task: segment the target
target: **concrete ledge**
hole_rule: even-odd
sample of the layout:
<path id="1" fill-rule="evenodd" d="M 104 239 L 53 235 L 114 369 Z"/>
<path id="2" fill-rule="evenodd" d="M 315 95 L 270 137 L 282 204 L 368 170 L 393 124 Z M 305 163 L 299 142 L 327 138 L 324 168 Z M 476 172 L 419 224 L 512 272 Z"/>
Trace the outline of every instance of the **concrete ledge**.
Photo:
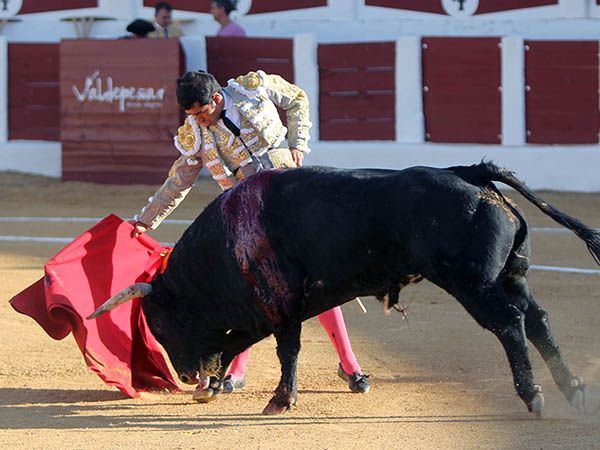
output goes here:
<path id="1" fill-rule="evenodd" d="M 42 175 L 51 177 L 60 178 L 62 174 L 62 166 L 61 155 L 62 145 L 58 142 L 36 141 L 9 141 L 0 144 L 0 171 L 12 171 Z"/>
<path id="2" fill-rule="evenodd" d="M 600 165 L 600 146 L 593 145 L 583 146 L 507 146 L 444 144 L 427 143 L 421 144 L 406 144 L 390 142 L 316 142 L 311 142 L 312 152 L 306 156 L 305 164 L 331 166 L 347 168 L 383 168 L 400 169 L 417 165 L 440 167 L 475 164 L 485 159 L 512 170 L 534 190 L 556 190 L 576 192 L 600 192 L 600 177 L 597 170 Z M 36 174 L 60 178 L 62 173 L 61 158 L 61 144 L 56 142 L 26 141 L 10 141 L 6 143 L 0 143 L 0 171 L 13 171 Z"/>
<path id="3" fill-rule="evenodd" d="M 600 162 L 600 147 L 595 145 L 581 146 L 503 146 L 456 144 L 436 144 L 432 143 L 416 144 L 366 142 L 320 142 L 311 144 L 312 152 L 306 157 L 305 164 L 310 165 L 331 165 L 348 168 L 356 168 L 363 167 L 400 169 L 417 165 L 440 167 L 456 165 L 471 165 L 486 159 L 513 171 L 532 188 L 538 190 L 556 190 L 578 192 L 600 192 L 600 178 L 597 173 Z"/>

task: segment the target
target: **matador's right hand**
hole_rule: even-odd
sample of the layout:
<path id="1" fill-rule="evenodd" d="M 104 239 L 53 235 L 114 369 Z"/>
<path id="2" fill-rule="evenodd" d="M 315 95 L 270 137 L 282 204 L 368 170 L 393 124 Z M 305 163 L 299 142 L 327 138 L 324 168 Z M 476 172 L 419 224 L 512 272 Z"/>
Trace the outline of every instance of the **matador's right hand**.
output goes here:
<path id="1" fill-rule="evenodd" d="M 149 227 L 146 225 L 138 221 L 134 221 L 136 222 L 133 222 L 133 229 L 131 235 L 133 237 L 138 237 L 143 233 L 147 231 Z"/>

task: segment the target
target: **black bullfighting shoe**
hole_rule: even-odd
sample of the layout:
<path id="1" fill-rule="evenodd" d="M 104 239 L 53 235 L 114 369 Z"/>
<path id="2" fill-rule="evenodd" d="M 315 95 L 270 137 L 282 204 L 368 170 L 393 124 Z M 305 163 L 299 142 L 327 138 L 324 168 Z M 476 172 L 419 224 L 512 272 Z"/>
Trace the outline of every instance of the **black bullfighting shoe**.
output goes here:
<path id="1" fill-rule="evenodd" d="M 224 394 L 242 390 L 245 389 L 246 383 L 246 378 L 244 377 L 239 380 L 232 379 L 231 375 L 227 375 L 223 382 L 223 389 L 222 393 Z"/>
<path id="2" fill-rule="evenodd" d="M 343 369 L 341 363 L 340 363 L 338 367 L 338 376 L 349 383 L 349 388 L 352 392 L 357 393 L 367 393 L 370 389 L 370 385 L 367 379 L 369 376 L 369 374 L 362 374 L 362 375 L 354 371 L 352 375 L 346 373 Z"/>

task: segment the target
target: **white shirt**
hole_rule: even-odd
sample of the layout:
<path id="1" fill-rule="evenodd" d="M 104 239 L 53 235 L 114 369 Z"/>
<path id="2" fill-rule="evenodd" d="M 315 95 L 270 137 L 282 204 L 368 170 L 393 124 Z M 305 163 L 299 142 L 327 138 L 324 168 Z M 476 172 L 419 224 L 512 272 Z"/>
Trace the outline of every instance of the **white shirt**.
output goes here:
<path id="1" fill-rule="evenodd" d="M 222 108 L 226 111 L 225 116 L 235 124 L 239 129 L 241 124 L 241 118 L 239 110 L 233 103 L 232 99 L 224 91 L 222 92 L 224 103 Z M 233 134 L 225 125 L 222 119 L 218 119 L 217 125 L 231 134 Z"/>

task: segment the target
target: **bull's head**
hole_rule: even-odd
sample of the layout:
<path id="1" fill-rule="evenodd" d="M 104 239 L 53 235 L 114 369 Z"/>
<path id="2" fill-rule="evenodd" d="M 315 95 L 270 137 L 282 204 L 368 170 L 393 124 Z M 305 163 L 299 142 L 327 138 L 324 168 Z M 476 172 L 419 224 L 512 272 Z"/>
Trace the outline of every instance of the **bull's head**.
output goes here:
<path id="1" fill-rule="evenodd" d="M 108 300 L 87 318 L 94 319 L 131 299 L 141 298 L 141 304 L 150 330 L 159 343 L 164 347 L 181 381 L 187 384 L 198 384 L 204 389 L 210 387 L 220 389 L 225 372 L 234 355 L 225 357 L 222 364 L 223 348 L 230 330 L 208 330 L 190 319 L 195 314 L 191 311 L 182 311 L 177 309 L 181 302 L 167 301 L 148 283 L 137 283 L 120 292 Z"/>

